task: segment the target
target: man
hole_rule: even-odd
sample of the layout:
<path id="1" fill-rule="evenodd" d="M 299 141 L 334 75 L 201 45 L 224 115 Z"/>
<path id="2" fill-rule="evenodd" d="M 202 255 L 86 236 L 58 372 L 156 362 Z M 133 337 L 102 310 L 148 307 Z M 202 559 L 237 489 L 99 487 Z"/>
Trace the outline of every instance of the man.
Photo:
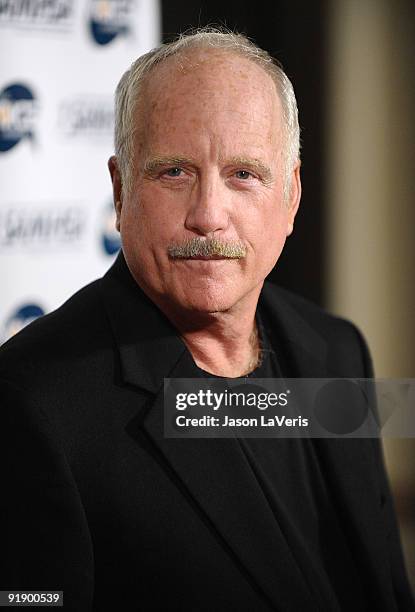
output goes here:
<path id="1" fill-rule="evenodd" d="M 264 283 L 291 232 L 300 199 L 299 131 L 295 98 L 290 81 L 265 53 L 240 35 L 202 30 L 140 57 L 119 82 L 116 99 L 115 155 L 109 163 L 123 251 L 105 277 L 83 289 L 59 309 L 28 327 L 1 350 L 3 453 L 2 549 L 6 551 L 1 589 L 64 590 L 65 610 L 265 611 L 414 610 L 413 601 L 406 578 L 394 511 L 377 440 L 308 440 L 168 439 L 163 436 L 163 378 L 204 376 L 371 377 L 370 359 L 361 336 L 351 324 L 334 318 L 292 295 Z"/>

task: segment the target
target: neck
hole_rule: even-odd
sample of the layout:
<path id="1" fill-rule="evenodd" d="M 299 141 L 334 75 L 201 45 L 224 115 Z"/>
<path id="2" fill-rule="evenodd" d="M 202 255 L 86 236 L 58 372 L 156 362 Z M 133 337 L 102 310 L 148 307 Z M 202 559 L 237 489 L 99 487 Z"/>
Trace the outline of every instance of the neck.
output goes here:
<path id="1" fill-rule="evenodd" d="M 202 333 L 184 333 L 182 337 L 193 357 L 198 367 L 212 374 L 231 378 L 243 376 L 254 370 L 259 363 L 260 351 L 258 335 L 256 324 L 253 319 L 250 333 L 234 334 L 227 328 L 226 332 L 220 328 L 205 329 Z"/>
<path id="2" fill-rule="evenodd" d="M 189 316 L 181 317 L 171 313 L 166 313 L 179 332 L 198 367 L 214 375 L 234 378 L 246 375 L 258 366 L 260 359 L 260 352 L 259 337 L 255 317 L 257 298 L 248 306 L 245 303 L 244 308 L 238 307 L 223 312 L 207 313 L 192 315 L 192 324 L 189 326 Z"/>

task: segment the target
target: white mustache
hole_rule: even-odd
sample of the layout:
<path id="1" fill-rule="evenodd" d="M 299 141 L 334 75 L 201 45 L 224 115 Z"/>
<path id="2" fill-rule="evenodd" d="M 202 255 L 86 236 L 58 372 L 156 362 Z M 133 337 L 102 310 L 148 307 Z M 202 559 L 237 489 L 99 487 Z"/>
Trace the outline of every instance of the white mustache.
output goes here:
<path id="1" fill-rule="evenodd" d="M 223 241 L 215 238 L 205 239 L 195 237 L 180 244 L 174 244 L 168 247 L 168 253 L 171 258 L 184 258 L 218 256 L 234 259 L 240 259 L 246 256 L 247 249 L 241 242 L 235 242 Z"/>

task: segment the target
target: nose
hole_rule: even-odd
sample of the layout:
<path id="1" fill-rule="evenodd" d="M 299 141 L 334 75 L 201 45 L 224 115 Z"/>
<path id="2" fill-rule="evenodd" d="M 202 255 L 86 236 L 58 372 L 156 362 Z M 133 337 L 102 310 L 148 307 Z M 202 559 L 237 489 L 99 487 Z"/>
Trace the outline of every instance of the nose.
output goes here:
<path id="1" fill-rule="evenodd" d="M 191 197 L 190 206 L 185 219 L 185 227 L 194 233 L 205 236 L 217 232 L 225 230 L 229 224 L 229 196 L 219 174 L 213 172 L 207 176 L 201 178 L 196 184 Z"/>

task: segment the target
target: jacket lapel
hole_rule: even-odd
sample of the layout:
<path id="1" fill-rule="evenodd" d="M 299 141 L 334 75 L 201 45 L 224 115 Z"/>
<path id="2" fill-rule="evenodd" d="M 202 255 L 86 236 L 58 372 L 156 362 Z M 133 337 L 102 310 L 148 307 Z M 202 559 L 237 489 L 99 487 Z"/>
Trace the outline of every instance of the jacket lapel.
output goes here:
<path id="1" fill-rule="evenodd" d="M 244 573 L 275 609 L 290 611 L 318 609 L 312 600 L 294 559 L 268 503 L 236 439 L 168 439 L 163 436 L 163 394 L 161 390 L 143 423 L 143 428 L 162 454 L 166 461 L 186 488 L 207 524 L 213 528 L 229 553 Z M 186 355 L 172 371 L 169 377 L 176 378 L 188 376 L 189 370 Z"/>

